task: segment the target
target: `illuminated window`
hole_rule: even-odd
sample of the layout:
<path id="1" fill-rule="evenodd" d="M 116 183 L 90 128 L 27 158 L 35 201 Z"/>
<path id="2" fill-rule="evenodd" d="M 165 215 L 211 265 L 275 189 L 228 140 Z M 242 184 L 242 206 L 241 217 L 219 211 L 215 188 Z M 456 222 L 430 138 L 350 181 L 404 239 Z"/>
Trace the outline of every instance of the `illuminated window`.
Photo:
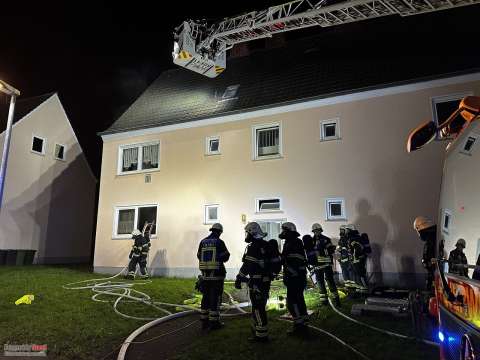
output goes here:
<path id="1" fill-rule="evenodd" d="M 320 122 L 320 139 L 323 141 L 340 139 L 339 123 L 339 119 L 337 118 L 338 119 L 325 120 Z"/>
<path id="2" fill-rule="evenodd" d="M 345 220 L 346 218 L 345 207 L 345 200 L 342 198 L 327 198 L 325 203 L 326 205 L 326 220 Z"/>
<path id="3" fill-rule="evenodd" d="M 221 100 L 224 100 L 235 99 L 240 85 L 236 84 L 238 85 L 232 85 L 227 87 L 224 92 L 222 97 Z"/>
<path id="4" fill-rule="evenodd" d="M 447 234 L 448 234 L 451 227 L 452 217 L 452 213 L 450 210 L 446 209 L 443 210 L 442 223 L 442 231 Z"/>
<path id="5" fill-rule="evenodd" d="M 255 160 L 281 157 L 282 153 L 281 128 L 279 124 L 270 124 L 268 125 L 254 126 L 253 128 L 254 158 Z"/>
<path id="6" fill-rule="evenodd" d="M 131 206 L 117 207 L 115 210 L 115 217 L 114 238 L 131 238 L 131 233 L 136 229 L 142 231 L 146 222 L 151 223 L 153 222 L 157 223 L 157 213 L 158 205 L 142 205 L 140 206 Z M 151 234 L 156 235 L 156 225 L 154 225 Z"/>
<path id="7" fill-rule="evenodd" d="M 152 143 L 129 145 L 124 145 L 119 148 L 119 153 L 118 174 L 123 174 L 147 171 L 159 170 L 159 155 L 160 145 L 158 141 L 154 143 Z"/>
<path id="8" fill-rule="evenodd" d="M 220 140 L 219 136 L 212 136 L 206 138 L 206 154 L 209 155 L 216 155 L 220 154 Z"/>
<path id="9" fill-rule="evenodd" d="M 212 224 L 218 222 L 220 217 L 219 214 L 219 205 L 217 204 L 212 204 L 208 205 L 205 205 L 205 207 L 204 212 L 205 210 L 204 219 L 204 223 L 207 224 Z"/>
<path id="10" fill-rule="evenodd" d="M 257 213 L 266 212 L 277 212 L 282 210 L 281 203 L 281 199 L 279 198 L 263 198 L 259 199 L 256 199 L 256 211 Z"/>
<path id="11" fill-rule="evenodd" d="M 55 144 L 54 155 L 55 159 L 60 160 L 65 160 L 65 146 L 60 144 Z"/>
<path id="12" fill-rule="evenodd" d="M 46 140 L 43 138 L 34 135 L 32 138 L 32 142 L 31 149 L 32 152 L 41 155 L 45 155 L 45 144 Z"/>

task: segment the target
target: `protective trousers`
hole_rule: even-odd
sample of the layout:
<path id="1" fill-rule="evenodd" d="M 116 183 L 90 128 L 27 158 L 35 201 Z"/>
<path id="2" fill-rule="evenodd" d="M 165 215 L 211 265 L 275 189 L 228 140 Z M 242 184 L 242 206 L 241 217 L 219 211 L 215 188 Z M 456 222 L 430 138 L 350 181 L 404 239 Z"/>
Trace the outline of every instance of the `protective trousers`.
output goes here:
<path id="1" fill-rule="evenodd" d="M 434 278 L 434 270 L 435 270 L 434 266 L 427 266 L 426 268 L 427 272 L 426 285 L 426 290 L 430 292 L 432 291 L 432 289 Z"/>
<path id="2" fill-rule="evenodd" d="M 355 279 L 355 283 L 357 284 L 357 288 L 360 293 L 363 293 L 368 292 L 367 278 L 366 273 L 366 259 L 364 258 L 365 259 L 360 259 L 356 261 L 355 260 L 353 264 L 353 268 Z"/>
<path id="3" fill-rule="evenodd" d="M 352 274 L 352 270 L 351 268 L 352 266 L 349 260 L 341 260 L 340 265 L 341 263 L 342 274 L 344 282 L 348 282 L 353 280 Z"/>
<path id="4" fill-rule="evenodd" d="M 287 308 L 292 316 L 294 323 L 294 327 L 305 325 L 308 320 L 308 316 L 307 309 L 304 297 L 304 292 L 306 285 L 305 280 L 290 279 L 286 285 L 287 289 Z"/>
<path id="5" fill-rule="evenodd" d="M 252 315 L 255 337 L 259 338 L 263 338 L 268 337 L 268 328 L 267 326 L 268 322 L 267 318 L 266 307 L 269 296 L 270 282 L 266 282 L 256 285 L 249 285 L 249 292 L 250 298 L 252 305 Z"/>
<path id="6" fill-rule="evenodd" d="M 131 260 L 130 260 L 128 268 L 129 274 L 134 275 L 136 270 L 137 265 L 138 263 L 140 267 L 140 271 L 142 275 L 146 275 L 147 255 L 145 254 L 135 254 L 135 252 L 132 256 Z"/>
<path id="7" fill-rule="evenodd" d="M 203 280 L 202 287 L 202 293 L 203 295 L 201 303 L 201 310 L 200 319 L 203 321 L 210 321 L 211 323 L 220 322 L 220 311 L 219 311 L 221 303 L 223 292 L 224 280 Z"/>
<path id="8" fill-rule="evenodd" d="M 324 267 L 320 267 L 315 269 L 315 276 L 319 289 L 320 295 L 320 299 L 323 304 L 328 304 L 328 295 L 325 282 L 326 281 L 332 297 L 337 303 L 339 298 L 339 297 L 336 285 L 334 279 L 332 266 L 328 266 Z"/>

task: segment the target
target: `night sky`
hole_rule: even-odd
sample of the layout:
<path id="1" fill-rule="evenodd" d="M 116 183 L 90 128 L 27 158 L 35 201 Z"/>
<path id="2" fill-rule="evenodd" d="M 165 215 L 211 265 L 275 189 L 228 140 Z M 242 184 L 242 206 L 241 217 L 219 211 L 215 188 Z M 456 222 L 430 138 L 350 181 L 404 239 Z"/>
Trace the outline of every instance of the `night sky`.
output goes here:
<path id="1" fill-rule="evenodd" d="M 174 1 L 50 1 L 19 1 L 15 6 L 2 4 L 0 8 L 0 78 L 20 89 L 23 97 L 33 96 L 55 91 L 59 92 L 60 97 L 94 172 L 98 175 L 101 161 L 101 139 L 95 134 L 106 129 L 162 71 L 173 67 L 171 56 L 173 46 L 172 29 L 184 20 L 190 18 L 217 19 L 278 4 L 285 1 L 206 1 L 193 3 Z M 325 29 L 317 28 L 287 33 L 287 40 L 315 35 L 321 35 L 325 41 L 324 51 L 342 58 L 374 60 L 379 57 L 387 57 L 402 67 L 402 55 L 432 56 L 439 61 L 447 54 L 458 54 L 475 57 L 480 68 L 480 4 L 463 8 L 404 18 L 393 16 Z"/>

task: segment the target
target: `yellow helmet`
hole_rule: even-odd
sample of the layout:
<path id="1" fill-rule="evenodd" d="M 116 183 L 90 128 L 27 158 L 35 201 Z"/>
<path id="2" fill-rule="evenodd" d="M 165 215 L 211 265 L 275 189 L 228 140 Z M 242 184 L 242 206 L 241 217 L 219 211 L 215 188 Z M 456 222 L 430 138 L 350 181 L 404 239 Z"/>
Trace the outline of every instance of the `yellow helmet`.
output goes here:
<path id="1" fill-rule="evenodd" d="M 415 218 L 413 225 L 414 229 L 418 232 L 430 227 L 434 225 L 433 224 L 432 221 L 427 218 L 423 216 L 419 216 Z"/>

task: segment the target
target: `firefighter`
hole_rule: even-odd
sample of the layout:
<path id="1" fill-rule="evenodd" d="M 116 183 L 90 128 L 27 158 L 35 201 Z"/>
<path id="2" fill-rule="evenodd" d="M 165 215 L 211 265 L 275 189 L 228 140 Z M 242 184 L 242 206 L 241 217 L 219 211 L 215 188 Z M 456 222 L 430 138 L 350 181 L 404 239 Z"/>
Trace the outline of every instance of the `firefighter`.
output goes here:
<path id="1" fill-rule="evenodd" d="M 418 216 L 414 221 L 413 227 L 417 232 L 421 240 L 425 242 L 423 250 L 422 260 L 422 264 L 427 271 L 426 286 L 426 290 L 430 292 L 432 291 L 434 276 L 435 265 L 431 262 L 435 257 L 436 235 L 437 228 L 435 224 L 427 218 L 422 216 Z"/>
<path id="2" fill-rule="evenodd" d="M 330 238 L 322 234 L 323 230 L 322 226 L 315 222 L 312 226 L 312 231 L 314 235 L 313 240 L 313 247 L 316 257 L 315 262 L 309 264 L 313 266 L 316 280 L 319 287 L 321 303 L 325 305 L 328 304 L 328 296 L 325 284 L 325 280 L 327 281 L 330 292 L 336 306 L 340 306 L 339 294 L 338 293 L 333 274 L 333 255 L 335 251 L 335 247 L 332 243 Z"/>
<path id="3" fill-rule="evenodd" d="M 456 249 L 452 250 L 449 255 L 448 261 L 449 267 L 449 272 L 463 277 L 468 277 L 468 262 L 466 256 L 463 252 L 466 246 L 466 241 L 461 238 L 456 241 Z"/>
<path id="4" fill-rule="evenodd" d="M 348 237 L 349 247 L 352 258 L 352 268 L 354 277 L 355 285 L 356 292 L 360 294 L 364 294 L 368 293 L 368 288 L 366 268 L 367 253 L 363 244 L 363 240 L 358 231 L 353 224 L 348 224 L 346 227 L 346 236 Z"/>
<path id="5" fill-rule="evenodd" d="M 283 281 L 287 288 L 287 307 L 293 319 L 293 329 L 288 332 L 291 335 L 304 333 L 307 329 L 308 315 L 304 296 L 304 292 L 307 283 L 306 260 L 304 247 L 294 224 L 290 222 L 286 222 L 282 224 L 282 233 L 278 236 L 285 241 L 282 253 L 283 271 Z"/>
<path id="6" fill-rule="evenodd" d="M 246 236 L 244 241 L 248 243 L 242 260 L 243 264 L 236 278 L 235 285 L 236 289 L 241 289 L 241 282 L 248 282 L 250 299 L 252 306 L 252 318 L 253 322 L 254 336 L 248 339 L 251 341 L 266 342 L 269 340 L 268 334 L 266 306 L 269 296 L 270 286 L 274 273 L 272 263 L 280 264 L 280 259 L 274 257 L 274 251 L 273 246 L 275 246 L 278 254 L 278 242 L 274 245 L 264 240 L 264 238 L 267 234 L 262 231 L 258 223 L 254 222 L 249 222 L 245 228 Z"/>
<path id="7" fill-rule="evenodd" d="M 477 258 L 476 264 L 472 277 L 473 280 L 480 281 L 480 253 L 479 256 Z"/>
<path id="8" fill-rule="evenodd" d="M 143 233 L 136 229 L 132 232 L 132 238 L 134 242 L 132 249 L 129 255 L 130 261 L 128 267 L 128 272 L 127 279 L 135 279 L 136 268 L 138 263 L 140 270 L 140 278 L 148 278 L 148 274 L 146 270 L 148 252 L 151 245 L 150 240 L 150 235 L 153 227 L 153 223 L 150 224 L 146 223 L 143 230 Z"/>
<path id="9" fill-rule="evenodd" d="M 201 311 L 200 318 L 203 330 L 209 328 L 213 330 L 224 326 L 220 321 L 220 314 L 219 310 L 223 293 L 224 281 L 226 274 L 224 263 L 228 261 L 230 256 L 225 244 L 220 238 L 223 231 L 223 226 L 219 223 L 214 223 L 210 229 L 211 234 L 201 241 L 198 248 L 197 257 L 199 261 L 199 267 L 201 274 L 200 281 L 198 286 L 202 293 Z"/>
<path id="10" fill-rule="evenodd" d="M 350 288 L 356 283 L 353 281 L 352 266 L 352 256 L 350 252 L 350 245 L 347 234 L 346 235 L 345 225 L 340 225 L 340 239 L 338 240 L 337 251 L 339 255 L 340 265 L 342 269 L 343 282 L 345 283 L 345 287 Z"/>

